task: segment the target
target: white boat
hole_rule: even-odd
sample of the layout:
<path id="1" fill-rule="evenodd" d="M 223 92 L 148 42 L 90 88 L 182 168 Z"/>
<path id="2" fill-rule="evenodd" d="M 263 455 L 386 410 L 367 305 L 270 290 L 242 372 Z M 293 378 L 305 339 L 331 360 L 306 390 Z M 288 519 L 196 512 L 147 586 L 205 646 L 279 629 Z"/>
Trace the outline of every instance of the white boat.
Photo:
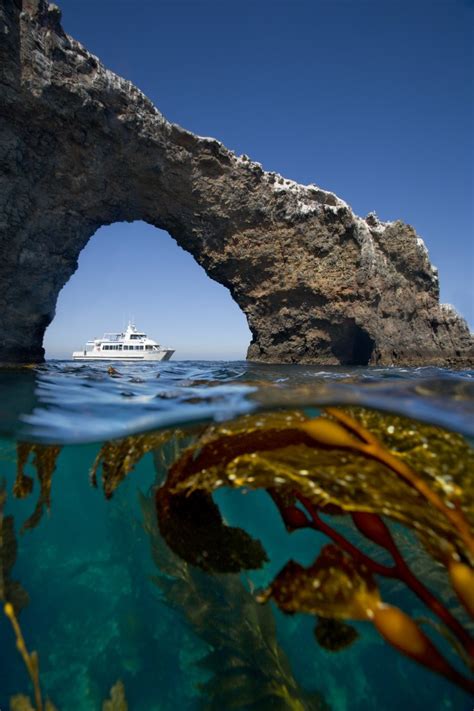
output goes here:
<path id="1" fill-rule="evenodd" d="M 84 350 L 72 352 L 72 360 L 78 360 L 151 361 L 164 361 L 169 360 L 175 351 L 161 346 L 155 341 L 139 330 L 130 321 L 124 333 L 105 333 L 103 337 L 86 342 Z"/>

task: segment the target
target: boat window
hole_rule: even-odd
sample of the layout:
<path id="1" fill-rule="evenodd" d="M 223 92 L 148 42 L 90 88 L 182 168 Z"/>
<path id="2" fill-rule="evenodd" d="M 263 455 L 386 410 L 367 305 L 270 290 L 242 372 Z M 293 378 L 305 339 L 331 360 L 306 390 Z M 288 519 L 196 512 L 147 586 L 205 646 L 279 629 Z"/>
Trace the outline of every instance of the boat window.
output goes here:
<path id="1" fill-rule="evenodd" d="M 146 345 L 146 350 L 152 350 L 153 348 L 153 346 L 151 345 Z"/>

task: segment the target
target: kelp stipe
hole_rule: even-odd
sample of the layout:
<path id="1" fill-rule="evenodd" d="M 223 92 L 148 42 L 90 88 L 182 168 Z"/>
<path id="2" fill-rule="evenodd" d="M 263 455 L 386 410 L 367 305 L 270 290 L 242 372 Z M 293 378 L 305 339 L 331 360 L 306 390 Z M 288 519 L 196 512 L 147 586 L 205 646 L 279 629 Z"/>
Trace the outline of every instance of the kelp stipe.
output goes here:
<path id="1" fill-rule="evenodd" d="M 36 651 L 28 652 L 23 635 L 14 611 L 13 606 L 9 603 L 4 604 L 4 613 L 10 621 L 16 638 L 16 646 L 23 660 L 34 689 L 34 696 L 37 711 L 42 711 L 43 707 L 41 691 L 39 683 L 39 671 L 38 656 Z"/>
<path id="2" fill-rule="evenodd" d="M 3 611 L 10 623 L 15 637 L 16 647 L 23 661 L 33 687 L 35 707 L 30 701 L 29 697 L 19 694 L 10 699 L 10 711 L 57 711 L 49 699 L 43 704 L 39 672 L 39 657 L 36 651 L 28 651 L 18 617 L 23 609 L 29 602 L 28 594 L 19 582 L 11 579 L 11 572 L 17 557 L 17 543 L 15 533 L 13 516 L 4 516 L 3 512 L 7 497 L 5 481 L 1 481 L 0 486 L 0 599 L 3 603 Z"/>

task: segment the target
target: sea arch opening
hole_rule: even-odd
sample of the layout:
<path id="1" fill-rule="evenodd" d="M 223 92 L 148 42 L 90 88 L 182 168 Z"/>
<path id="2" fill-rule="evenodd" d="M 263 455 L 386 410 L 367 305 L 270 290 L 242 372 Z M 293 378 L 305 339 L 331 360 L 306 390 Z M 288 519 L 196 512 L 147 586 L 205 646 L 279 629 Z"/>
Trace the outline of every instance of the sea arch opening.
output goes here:
<path id="1" fill-rule="evenodd" d="M 59 293 L 54 318 L 45 333 L 43 344 L 47 359 L 70 359 L 73 350 L 84 348 L 85 342 L 106 332 L 122 330 L 130 319 L 161 344 L 175 350 L 174 359 L 218 360 L 244 359 L 251 337 L 246 318 L 226 287 L 212 279 L 190 254 L 179 246 L 169 233 L 142 221 L 113 223 L 99 228 L 80 252 L 77 269 Z"/>

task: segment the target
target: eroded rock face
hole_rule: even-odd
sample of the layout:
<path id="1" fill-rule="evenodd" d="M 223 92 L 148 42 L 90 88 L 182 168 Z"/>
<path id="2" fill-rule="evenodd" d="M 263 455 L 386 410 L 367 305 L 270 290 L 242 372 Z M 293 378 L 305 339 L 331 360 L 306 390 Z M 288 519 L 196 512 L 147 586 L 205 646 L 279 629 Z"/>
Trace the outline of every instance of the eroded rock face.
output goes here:
<path id="1" fill-rule="evenodd" d="M 0 362 L 37 362 L 43 358 L 42 335 L 54 316 L 57 294 L 76 269 L 81 250 L 100 226 L 118 221 L 143 220 L 165 230 L 202 265 L 210 277 L 225 285 L 246 315 L 253 336 L 247 357 L 258 361 L 334 364 L 407 364 L 465 365 L 472 360 L 472 341 L 466 323 L 452 309 L 439 305 L 438 280 L 423 244 L 411 227 L 400 222 L 382 223 L 373 215 L 359 219 L 342 199 L 313 185 L 303 186 L 266 171 L 245 156 L 238 157 L 213 138 L 201 138 L 169 122 L 135 86 L 113 74 L 61 29 L 59 9 L 40 0 L 0 0 L 0 327 L 3 337 L 0 347 Z"/>

